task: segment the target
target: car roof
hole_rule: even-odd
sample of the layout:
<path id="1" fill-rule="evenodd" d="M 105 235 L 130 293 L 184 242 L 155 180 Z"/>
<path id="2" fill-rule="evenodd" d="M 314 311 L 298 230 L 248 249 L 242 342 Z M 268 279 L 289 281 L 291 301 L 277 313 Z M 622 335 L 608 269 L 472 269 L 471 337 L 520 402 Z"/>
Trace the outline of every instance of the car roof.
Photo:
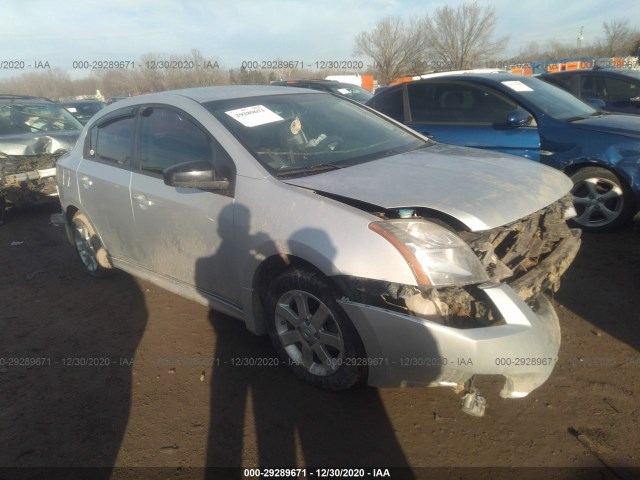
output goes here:
<path id="1" fill-rule="evenodd" d="M 139 100 L 143 99 L 145 102 L 158 101 L 167 101 L 176 96 L 180 96 L 189 98 L 199 103 L 204 103 L 212 101 L 241 98 L 247 98 L 255 96 L 274 95 L 301 94 L 300 88 L 284 88 L 279 86 L 257 85 L 238 85 L 236 86 L 225 86 L 201 87 L 173 90 L 142 95 L 128 98 Z M 309 90 L 308 94 L 323 94 L 323 92 Z"/>
<path id="2" fill-rule="evenodd" d="M 433 78 L 436 77 L 444 77 L 452 75 L 463 75 L 466 77 L 470 75 L 485 74 L 489 74 L 493 75 L 498 74 L 508 74 L 514 76 L 508 71 L 503 69 L 487 68 L 480 68 L 478 69 L 472 69 L 451 71 L 435 72 L 420 75 L 411 77 L 413 80 Z"/>
<path id="3" fill-rule="evenodd" d="M 25 102 L 34 103 L 56 103 L 51 100 L 45 97 L 41 97 L 22 95 L 0 94 L 0 101 L 4 102 L 8 102 L 19 101 L 23 103 Z"/>
<path id="4" fill-rule="evenodd" d="M 521 76 L 515 75 L 507 72 L 485 73 L 477 73 L 466 73 L 440 74 L 425 78 L 421 78 L 408 83 L 416 82 L 417 83 L 435 80 L 435 81 L 444 79 L 455 80 L 476 80 L 480 79 L 485 80 L 493 80 L 497 81 L 508 80 L 512 80 L 522 78 Z"/>
<path id="5" fill-rule="evenodd" d="M 627 78 L 638 78 L 631 72 L 636 72 L 636 70 L 613 68 L 594 68 L 592 69 L 583 69 L 567 70 L 555 72 L 546 72 L 540 75 L 543 76 L 567 76 L 579 74 L 601 75 L 614 76 L 619 76 Z"/>
<path id="6" fill-rule="evenodd" d="M 59 103 L 69 104 L 72 103 L 79 103 L 77 104 L 84 103 L 104 103 L 106 102 L 100 100 L 94 99 L 77 99 L 79 100 L 73 99 L 64 99 L 59 101 Z"/>
<path id="7" fill-rule="evenodd" d="M 289 80 L 283 80 L 271 82 L 271 83 L 280 85 L 300 83 L 308 83 L 325 84 L 334 85 L 339 83 L 343 83 L 345 82 L 340 82 L 336 80 L 318 79 L 291 79 Z"/>
<path id="8" fill-rule="evenodd" d="M 384 87 L 378 94 L 384 94 L 401 88 L 405 85 L 428 83 L 435 83 L 442 80 L 453 81 L 478 81 L 481 83 L 486 83 L 517 80 L 524 77 L 506 72 L 507 73 L 459 73 L 446 74 L 445 73 L 436 75 L 405 82 L 391 86 Z M 378 96 L 377 92 L 374 96 Z"/>

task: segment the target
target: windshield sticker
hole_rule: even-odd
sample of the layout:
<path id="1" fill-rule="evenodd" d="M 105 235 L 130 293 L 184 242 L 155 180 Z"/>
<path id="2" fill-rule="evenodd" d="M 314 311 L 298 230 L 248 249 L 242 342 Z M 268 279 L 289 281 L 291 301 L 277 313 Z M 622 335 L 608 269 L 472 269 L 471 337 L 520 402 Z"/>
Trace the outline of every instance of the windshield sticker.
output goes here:
<path id="1" fill-rule="evenodd" d="M 338 92 L 344 95 L 348 95 L 350 92 L 350 90 L 346 88 L 337 88 Z"/>
<path id="2" fill-rule="evenodd" d="M 77 109 L 74 107 L 66 107 L 66 108 L 69 112 L 76 113 L 77 113 Z"/>
<path id="3" fill-rule="evenodd" d="M 534 91 L 533 89 L 523 83 L 519 81 L 503 81 L 501 83 L 515 91 L 523 92 L 527 92 Z"/>
<path id="4" fill-rule="evenodd" d="M 267 108 L 261 105 L 248 107 L 224 112 L 238 121 L 246 127 L 253 127 L 284 120 L 283 118 Z"/>

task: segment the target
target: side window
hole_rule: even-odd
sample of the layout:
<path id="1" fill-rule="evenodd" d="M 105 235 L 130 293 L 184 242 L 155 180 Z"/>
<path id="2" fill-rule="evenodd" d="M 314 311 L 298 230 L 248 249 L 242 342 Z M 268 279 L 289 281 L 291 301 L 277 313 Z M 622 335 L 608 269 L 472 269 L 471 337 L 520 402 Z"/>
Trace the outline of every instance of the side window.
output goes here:
<path id="1" fill-rule="evenodd" d="M 492 92 L 478 89 L 474 94 L 474 112 L 471 119 L 479 123 L 506 124 L 507 117 L 510 112 L 517 108 L 516 104 Z"/>
<path id="2" fill-rule="evenodd" d="M 399 88 L 385 95 L 383 94 L 380 98 L 375 100 L 373 105 L 375 109 L 396 120 L 404 123 L 403 102 L 403 90 Z"/>
<path id="3" fill-rule="evenodd" d="M 627 104 L 631 98 L 640 95 L 640 90 L 635 84 L 622 80 L 611 78 L 604 78 L 604 87 L 606 98 L 609 102 L 615 103 L 615 102 Z"/>
<path id="4" fill-rule="evenodd" d="M 416 122 L 472 124 L 505 124 L 508 113 L 516 108 L 516 104 L 493 92 L 469 85 L 453 84 L 417 84 L 409 86 L 409 98 L 412 120 Z"/>
<path id="5" fill-rule="evenodd" d="M 553 84 L 568 91 L 578 97 L 580 93 L 580 75 L 555 75 L 551 74 L 549 77 L 545 77 L 545 79 L 549 79 Z"/>
<path id="6" fill-rule="evenodd" d="M 166 168 L 176 164 L 193 161 L 201 161 L 212 162 L 213 156 L 210 141 L 207 135 L 189 119 L 176 111 L 158 107 L 148 107 L 142 111 L 141 121 L 139 151 L 140 163 L 140 169 L 147 172 L 161 174 Z"/>
<path id="7" fill-rule="evenodd" d="M 408 95 L 412 122 L 437 122 L 444 121 L 443 112 L 439 110 L 435 90 L 435 86 L 430 84 L 413 84 L 408 86 Z"/>
<path id="8" fill-rule="evenodd" d="M 126 117 L 119 117 L 105 123 L 99 125 L 93 128 L 90 135 L 91 143 L 91 148 L 89 152 L 89 156 L 96 159 L 108 161 L 122 165 L 126 165 L 130 163 L 135 125 L 135 116 L 128 116 Z"/>
<path id="9" fill-rule="evenodd" d="M 603 78 L 598 77 L 590 75 L 583 75 L 581 78 L 580 93 L 580 97 L 584 99 L 597 98 L 604 100 L 606 100 L 605 91 L 604 93 L 605 88 Z"/>

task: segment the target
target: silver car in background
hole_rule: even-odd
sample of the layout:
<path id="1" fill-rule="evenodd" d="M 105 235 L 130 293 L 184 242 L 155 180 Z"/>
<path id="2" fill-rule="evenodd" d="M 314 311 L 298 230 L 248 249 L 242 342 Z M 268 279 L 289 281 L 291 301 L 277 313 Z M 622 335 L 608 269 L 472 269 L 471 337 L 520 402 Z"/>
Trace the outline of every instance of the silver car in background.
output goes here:
<path id="1" fill-rule="evenodd" d="M 48 99 L 30 96 L 0 94 L 0 226 L 3 222 L 6 205 L 24 205 L 51 202 L 57 195 L 55 176 L 56 171 L 55 166 L 58 157 L 73 147 L 82 129 L 83 125 L 60 105 Z"/>
<path id="2" fill-rule="evenodd" d="M 507 398 L 523 397 L 546 381 L 554 366 L 561 341 L 558 317 L 544 292 L 554 290 L 579 249 L 579 231 L 568 229 L 565 220 L 572 215 L 569 180 L 563 173 L 527 160 L 465 148 L 440 145 L 359 104 L 324 93 L 283 87 L 214 87 L 157 93 L 123 100 L 100 111 L 86 126 L 75 148 L 57 164 L 58 187 L 69 236 L 89 274 L 100 276 L 118 268 L 243 321 L 251 333 L 269 334 L 280 359 L 305 381 L 330 390 L 343 390 L 363 380 L 374 386 L 449 386 L 464 394 L 463 407 L 468 413 L 482 415 L 485 401 L 472 383 L 476 375 L 501 374 L 507 379 L 501 395 Z"/>

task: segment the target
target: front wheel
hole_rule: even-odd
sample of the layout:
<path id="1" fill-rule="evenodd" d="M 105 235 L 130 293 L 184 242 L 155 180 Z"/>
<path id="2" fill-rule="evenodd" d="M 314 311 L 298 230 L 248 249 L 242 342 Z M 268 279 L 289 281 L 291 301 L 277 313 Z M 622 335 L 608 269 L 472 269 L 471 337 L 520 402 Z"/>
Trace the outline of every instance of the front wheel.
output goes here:
<path id="1" fill-rule="evenodd" d="M 339 296 L 338 292 L 319 274 L 293 268 L 273 280 L 269 288 L 267 304 L 267 329 L 276 350 L 283 361 L 288 364 L 296 375 L 311 384 L 332 391 L 345 390 L 362 381 L 367 375 L 367 363 L 364 348 L 355 328 L 336 300 Z"/>
<path id="2" fill-rule="evenodd" d="M 571 191 L 577 215 L 572 221 L 584 230 L 592 232 L 600 232 L 612 230 L 626 223 L 631 217 L 633 213 L 633 201 L 631 193 L 617 175 L 606 169 L 598 167 L 585 167 L 571 176 L 574 185 Z"/>

